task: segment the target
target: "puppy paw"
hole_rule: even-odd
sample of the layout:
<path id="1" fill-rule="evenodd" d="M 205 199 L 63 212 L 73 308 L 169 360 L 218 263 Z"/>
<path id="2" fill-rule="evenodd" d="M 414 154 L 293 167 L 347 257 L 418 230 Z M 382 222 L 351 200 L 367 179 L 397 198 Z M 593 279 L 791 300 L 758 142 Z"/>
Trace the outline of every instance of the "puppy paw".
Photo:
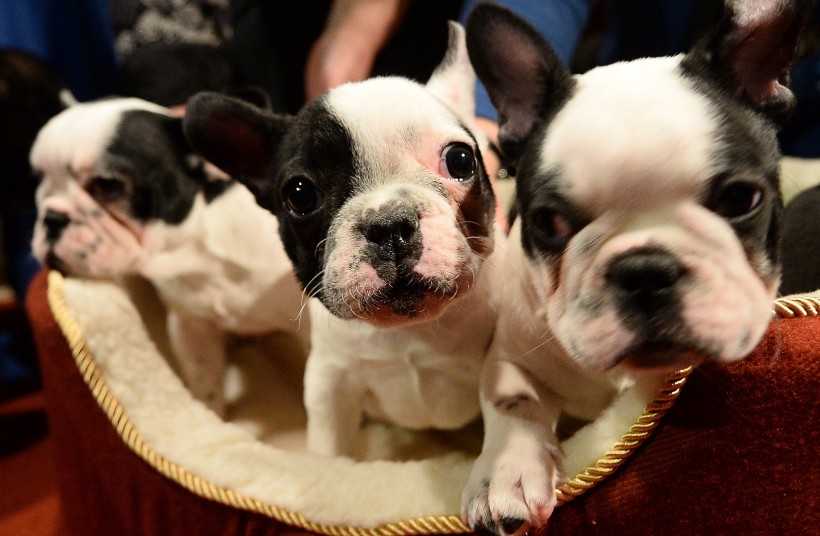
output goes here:
<path id="1" fill-rule="evenodd" d="M 549 447 L 534 448 L 526 452 L 512 446 L 497 457 L 482 455 L 476 460 L 462 498 L 462 516 L 466 524 L 478 532 L 491 533 L 500 536 L 521 535 L 533 528 L 546 524 L 556 504 L 555 488 L 558 478 L 557 469 L 558 451 Z"/>

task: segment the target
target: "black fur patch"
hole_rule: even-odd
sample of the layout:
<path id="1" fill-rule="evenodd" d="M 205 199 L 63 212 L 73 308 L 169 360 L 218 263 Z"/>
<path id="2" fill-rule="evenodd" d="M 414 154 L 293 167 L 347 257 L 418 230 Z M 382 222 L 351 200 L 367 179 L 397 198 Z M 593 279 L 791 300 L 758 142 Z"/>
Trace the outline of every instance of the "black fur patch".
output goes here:
<path id="1" fill-rule="evenodd" d="M 543 143 L 545 128 L 531 141 L 530 148 L 525 152 L 517 180 L 517 200 L 519 204 L 522 230 L 522 245 L 527 256 L 533 259 L 542 258 L 552 261 L 559 259 L 564 251 L 564 247 L 553 243 L 546 234 L 539 219 L 539 211 L 546 209 L 557 211 L 572 224 L 575 229 L 581 229 L 591 220 L 590 216 L 578 206 L 574 205 L 565 194 L 566 188 L 560 170 L 556 169 L 546 173 L 541 172 L 538 157 L 540 153 L 538 149 Z"/>
<path id="2" fill-rule="evenodd" d="M 219 197 L 231 188 L 236 185 L 236 182 L 232 180 L 226 180 L 219 179 L 215 180 L 207 180 L 202 184 L 203 193 L 206 203 L 210 203 Z"/>
<path id="3" fill-rule="evenodd" d="M 182 133 L 181 120 L 144 110 L 124 112 L 111 144 L 105 150 L 102 163 L 104 167 L 131 180 L 132 189 L 131 208 L 133 217 L 144 221 L 156 219 L 172 224 L 180 224 L 188 215 L 203 178 L 203 173 L 199 163 L 193 164 L 191 159 L 192 153 Z"/>
<path id="4" fill-rule="evenodd" d="M 324 99 L 319 99 L 302 110 L 294 119 L 292 126 L 283 140 L 273 164 L 279 166 L 273 170 L 274 180 L 269 191 L 260 197 L 270 200 L 268 206 L 279 218 L 281 235 L 285 249 L 293 262 L 297 276 L 304 287 L 314 295 L 321 297 L 323 289 L 314 289 L 312 282 L 323 268 L 324 249 L 322 245 L 327 237 L 333 217 L 344 203 L 355 191 L 355 182 L 363 167 L 354 149 L 351 134 L 330 109 Z M 283 202 L 281 189 L 288 180 L 298 175 L 309 178 L 323 195 L 324 203 L 316 212 L 303 216 L 296 216 L 289 213 Z"/>
<path id="5" fill-rule="evenodd" d="M 762 207 L 748 217 L 727 221 L 734 228 L 750 259 L 757 252 L 763 252 L 773 265 L 779 264 L 780 230 L 780 216 L 783 204 L 779 183 L 779 168 L 780 152 L 776 136 L 777 132 L 774 124 L 765 117 L 732 96 L 717 83 L 707 78 L 689 62 L 683 61 L 680 69 L 685 78 L 691 82 L 693 90 L 705 96 L 711 103 L 711 110 L 718 124 L 714 149 L 711 156 L 716 173 L 715 178 L 707 184 L 703 194 L 703 203 L 708 206 L 710 197 L 718 186 L 717 180 L 735 179 L 752 181 L 765 189 L 765 195 Z"/>
<path id="6" fill-rule="evenodd" d="M 496 200 L 489 177 L 483 164 L 481 152 L 477 149 L 476 157 L 478 162 L 477 174 L 459 208 L 461 213 L 461 219 L 463 227 L 462 232 L 468 239 L 468 243 L 473 251 L 480 255 L 488 255 L 492 244 L 490 240 L 495 219 Z M 473 139 L 473 145 L 477 147 L 477 142 L 471 132 L 465 125 L 461 124 L 462 129 Z"/>

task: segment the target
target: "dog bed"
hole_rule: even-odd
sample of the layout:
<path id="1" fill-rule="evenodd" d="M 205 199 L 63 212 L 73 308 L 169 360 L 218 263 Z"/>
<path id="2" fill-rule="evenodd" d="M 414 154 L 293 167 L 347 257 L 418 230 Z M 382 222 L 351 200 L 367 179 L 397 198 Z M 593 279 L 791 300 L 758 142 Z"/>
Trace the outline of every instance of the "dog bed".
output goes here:
<path id="1" fill-rule="evenodd" d="M 304 452 L 304 412 L 301 405 L 302 356 L 285 336 L 233 343 L 230 349 L 231 365 L 226 383 L 230 405 L 225 421 L 190 396 L 169 364 L 162 307 L 150 287 L 135 280 L 120 284 L 72 279 L 43 271 L 33 282 L 26 302 L 40 357 L 65 519 L 73 535 L 247 534 L 411 535 L 468 533 L 459 516 L 460 493 L 480 444 L 479 424 L 451 433 L 409 433 L 376 423 L 368 424 L 368 459 L 359 462 L 317 456 Z M 820 298 L 808 296 L 778 301 L 774 306 L 776 317 L 760 346 L 747 360 L 727 366 L 711 364 L 669 375 L 647 392 L 625 392 L 598 420 L 585 426 L 563 443 L 567 480 L 557 489 L 561 503 L 547 529 L 548 534 L 759 533 L 804 533 L 815 529 L 820 496 L 816 457 L 819 439 L 817 395 L 820 379 Z"/>

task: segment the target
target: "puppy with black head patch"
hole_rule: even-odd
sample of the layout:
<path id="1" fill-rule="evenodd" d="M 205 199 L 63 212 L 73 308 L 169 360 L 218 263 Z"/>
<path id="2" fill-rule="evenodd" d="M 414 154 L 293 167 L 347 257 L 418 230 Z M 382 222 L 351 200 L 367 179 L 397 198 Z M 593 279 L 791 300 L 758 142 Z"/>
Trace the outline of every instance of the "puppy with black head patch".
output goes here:
<path id="1" fill-rule="evenodd" d="M 31 246 L 37 258 L 47 266 L 72 276 L 108 279 L 140 275 L 153 283 L 168 309 L 169 336 L 182 378 L 194 396 L 222 415 L 225 411 L 223 386 L 226 334 L 253 335 L 277 331 L 293 332 L 307 348 L 308 324 L 297 322 L 301 291 L 279 237 L 277 220 L 259 207 L 248 190 L 209 166 L 191 150 L 182 131 L 182 119 L 171 116 L 168 109 L 137 99 L 113 99 L 71 106 L 41 128 L 31 152 L 32 169 L 42 178 L 37 191 L 38 217 Z"/>
<path id="2" fill-rule="evenodd" d="M 781 202 L 778 180 L 779 154 L 775 134 L 794 103 L 785 83 L 807 4 L 804 0 L 731 1 L 721 24 L 686 56 L 644 59 L 600 68 L 572 77 L 537 31 L 509 10 L 488 3 L 476 8 L 467 22 L 468 50 L 474 66 L 498 110 L 502 149 L 516 161 L 519 216 L 511 232 L 504 271 L 507 283 L 495 335 L 482 376 L 481 396 L 486 438 L 463 495 L 463 517 L 470 527 L 502 534 L 520 533 L 546 523 L 556 503 L 555 491 L 561 459 L 555 430 L 560 414 L 591 422 L 621 391 L 695 363 L 703 356 L 726 363 L 749 355 L 766 331 L 779 282 L 778 241 Z"/>
<path id="3" fill-rule="evenodd" d="M 366 415 L 413 429 L 456 429 L 478 417 L 478 374 L 493 332 L 495 312 L 491 299 L 495 237 L 493 192 L 480 155 L 485 143 L 472 133 L 474 75 L 467 56 L 462 27 L 452 24 L 449 52 L 425 86 L 404 78 L 385 77 L 339 86 L 291 117 L 275 116 L 213 94 L 202 94 L 189 101 L 185 125 L 190 141 L 206 158 L 249 185 L 261 205 L 278 215 L 283 241 L 308 296 L 313 332 L 305 379 L 308 449 L 317 453 L 357 457 L 359 430 Z"/>

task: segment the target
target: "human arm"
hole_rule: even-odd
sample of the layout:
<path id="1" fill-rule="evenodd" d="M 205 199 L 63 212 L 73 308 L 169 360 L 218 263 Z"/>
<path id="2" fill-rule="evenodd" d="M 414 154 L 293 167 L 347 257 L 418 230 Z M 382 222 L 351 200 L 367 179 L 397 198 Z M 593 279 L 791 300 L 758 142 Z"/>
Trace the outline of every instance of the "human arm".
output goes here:
<path id="1" fill-rule="evenodd" d="M 323 32 L 314 44 L 308 56 L 305 71 L 305 90 L 307 100 L 311 100 L 321 95 L 333 87 L 346 82 L 363 80 L 369 76 L 376 57 L 400 23 L 409 4 L 409 0 L 334 0 Z"/>

